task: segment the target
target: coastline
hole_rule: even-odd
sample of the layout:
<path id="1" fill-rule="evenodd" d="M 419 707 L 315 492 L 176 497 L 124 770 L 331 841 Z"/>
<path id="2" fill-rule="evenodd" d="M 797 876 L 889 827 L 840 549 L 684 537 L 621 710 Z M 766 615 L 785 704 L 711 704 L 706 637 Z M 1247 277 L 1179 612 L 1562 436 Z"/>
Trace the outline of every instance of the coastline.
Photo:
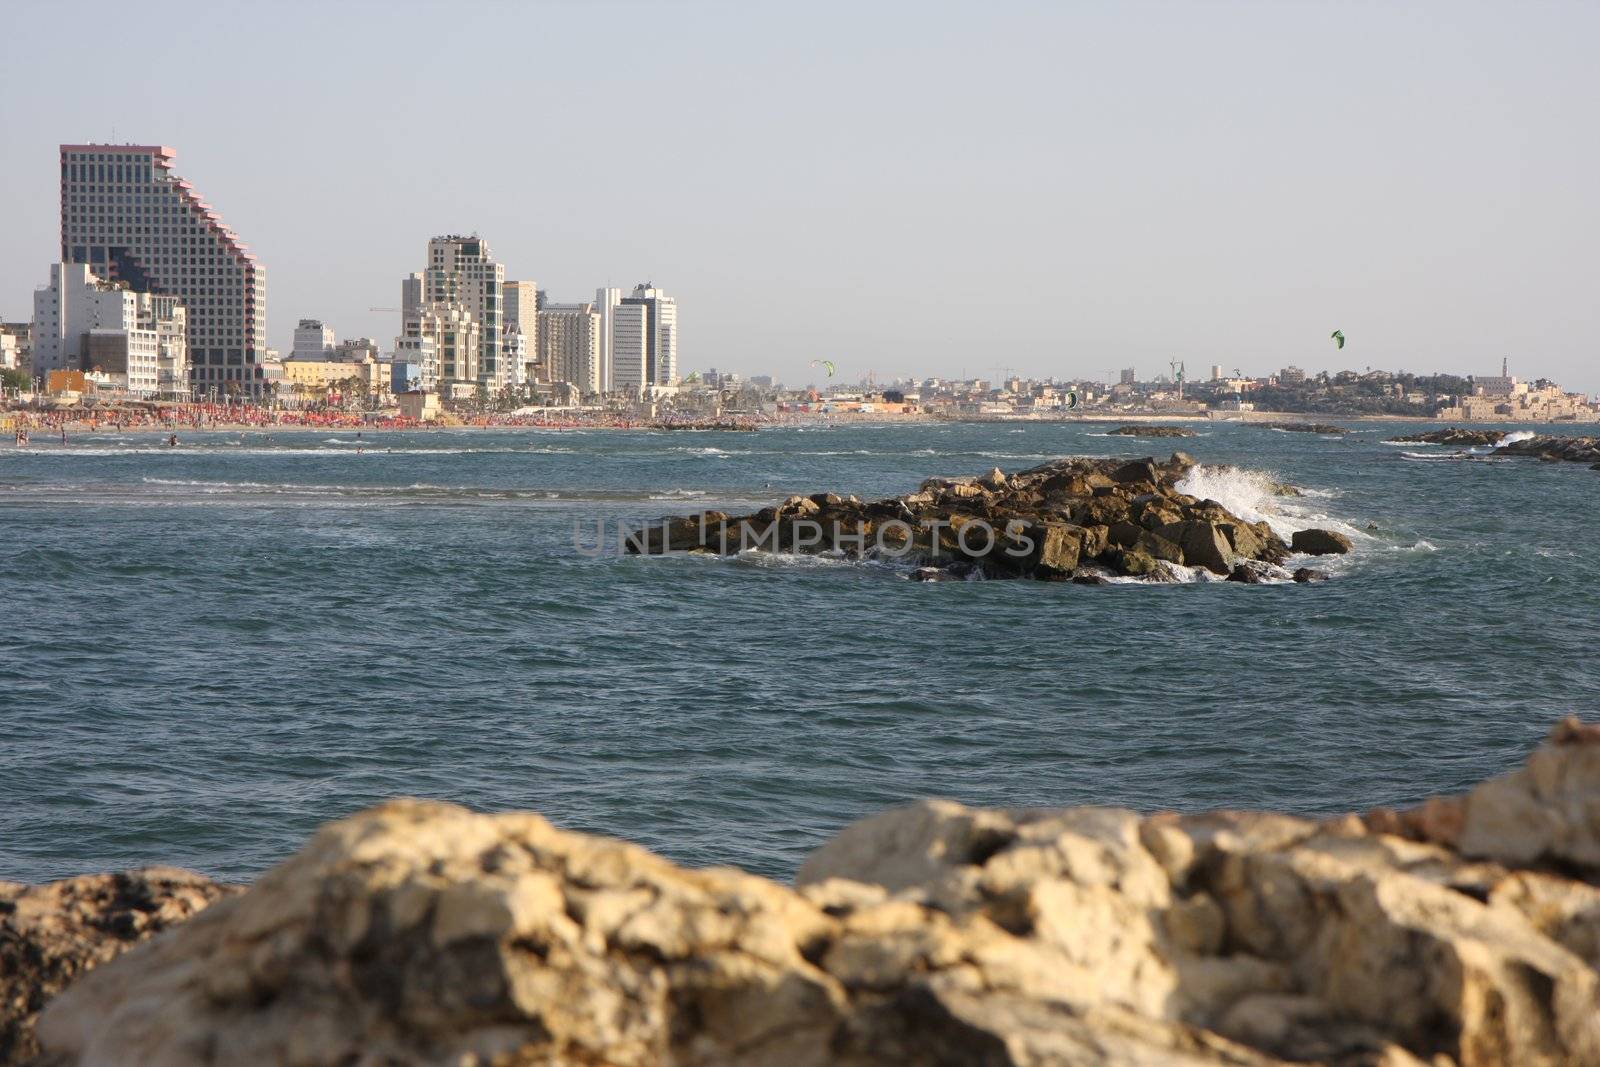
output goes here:
<path id="1" fill-rule="evenodd" d="M 1600 422 L 1438 419 L 1428 416 L 1374 415 L 1353 416 L 1287 412 L 1247 412 L 1238 417 L 1214 418 L 1206 415 L 1147 413 L 1088 414 L 1065 417 L 958 417 L 926 414 L 910 416 L 836 415 L 758 424 L 752 427 L 680 426 L 627 423 L 549 424 L 526 422 L 488 423 L 478 421 L 452 423 L 429 422 L 395 425 L 355 420 L 324 425 L 290 422 L 275 424 L 221 420 L 206 421 L 203 425 L 166 423 L 123 426 L 92 423 L 85 419 L 41 421 L 39 413 L 0 410 L 0 429 L 8 432 L 20 425 L 19 416 L 28 417 L 35 434 L 58 433 L 64 423 L 69 435 L 89 436 L 105 433 L 180 434 L 187 432 L 226 432 L 259 434 L 429 432 L 487 431 L 549 433 L 586 432 L 649 433 L 747 433 L 786 428 L 822 429 L 869 426 L 926 425 L 930 423 L 1026 426 L 1034 425 L 1179 424 L 1185 425 L 1244 424 L 1278 421 L 1330 420 L 1341 423 L 1410 424 L 1496 428 L 1510 426 L 1540 426 L 1554 429 L 1600 427 Z"/>

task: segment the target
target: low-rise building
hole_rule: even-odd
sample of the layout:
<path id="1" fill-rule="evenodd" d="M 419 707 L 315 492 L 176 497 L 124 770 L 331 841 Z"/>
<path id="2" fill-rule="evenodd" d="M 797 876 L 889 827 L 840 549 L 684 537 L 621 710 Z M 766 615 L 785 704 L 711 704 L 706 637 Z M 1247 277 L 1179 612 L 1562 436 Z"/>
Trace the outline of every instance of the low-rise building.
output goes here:
<path id="1" fill-rule="evenodd" d="M 283 361 L 284 383 L 291 391 L 301 394 L 321 394 L 333 390 L 352 388 L 374 395 L 389 388 L 389 383 L 383 378 L 388 366 L 376 359 L 370 358 L 360 362 L 349 362 L 334 360 L 305 360 L 292 358 Z"/>
<path id="2" fill-rule="evenodd" d="M 31 322 L 0 322 L 0 335 L 8 336 L 12 339 L 8 346 L 14 354 L 11 368 L 31 370 L 32 328 Z"/>
<path id="3" fill-rule="evenodd" d="M 51 266 L 51 283 L 35 292 L 33 369 L 43 377 L 54 371 L 82 371 L 96 375 L 95 380 L 138 397 L 187 396 L 189 370 L 186 309 L 175 296 L 130 291 L 126 283 L 106 281 L 96 276 L 86 264 L 57 263 Z"/>
<path id="4" fill-rule="evenodd" d="M 395 398 L 402 417 L 415 421 L 422 422 L 434 421 L 442 415 L 442 405 L 438 394 L 434 392 L 413 391 L 397 394 Z"/>

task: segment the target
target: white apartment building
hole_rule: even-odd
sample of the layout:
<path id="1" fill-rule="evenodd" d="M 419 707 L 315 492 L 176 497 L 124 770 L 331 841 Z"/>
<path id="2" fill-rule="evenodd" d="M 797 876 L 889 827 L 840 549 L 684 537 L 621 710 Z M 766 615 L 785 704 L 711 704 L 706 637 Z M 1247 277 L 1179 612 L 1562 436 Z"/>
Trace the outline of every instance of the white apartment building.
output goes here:
<path id="1" fill-rule="evenodd" d="M 538 312 L 539 324 L 540 362 L 548 375 L 547 381 L 571 383 L 585 396 L 601 392 L 601 315 L 592 303 L 573 304 L 548 304 Z"/>
<path id="2" fill-rule="evenodd" d="M 33 327 L 35 373 L 44 378 L 53 370 L 77 370 L 104 375 L 133 396 L 188 395 L 187 311 L 175 297 L 131 291 L 126 284 L 97 278 L 86 264 L 53 263 L 50 284 L 35 291 Z"/>
<path id="3" fill-rule="evenodd" d="M 644 348 L 643 385 L 652 388 L 676 386 L 678 379 L 677 309 L 675 300 L 648 281 L 636 286 L 628 296 L 622 298 L 620 308 L 637 307 L 643 308 L 645 313 L 643 322 Z"/>
<path id="4" fill-rule="evenodd" d="M 32 327 L 31 322 L 0 322 L 0 367 L 11 369 L 31 369 L 31 347 Z"/>
<path id="5" fill-rule="evenodd" d="M 648 310 L 642 304 L 619 304 L 611 307 L 609 340 L 610 348 L 611 392 L 623 393 L 635 397 L 640 395 L 647 383 L 648 353 Z"/>
<path id="6" fill-rule="evenodd" d="M 175 151 L 167 146 L 78 144 L 60 146 L 61 210 L 61 262 L 86 265 L 100 278 L 125 284 L 133 291 L 174 297 L 187 311 L 187 352 L 191 382 L 196 391 L 236 389 L 248 396 L 260 396 L 264 382 L 262 366 L 266 352 L 266 272 L 249 249 L 190 185 L 170 170 Z"/>
<path id="7" fill-rule="evenodd" d="M 310 319 L 300 319 L 294 334 L 294 341 L 290 359 L 303 360 L 326 359 L 336 344 L 335 331 L 320 320 Z"/>
<path id="8" fill-rule="evenodd" d="M 432 392 L 437 391 L 439 370 L 438 355 L 434 340 L 431 336 L 418 335 L 396 337 L 393 364 L 406 365 L 417 368 L 417 373 L 404 384 L 408 386 L 414 381 L 417 390 Z M 395 384 L 395 391 L 404 391 L 404 386 Z"/>
<path id="9" fill-rule="evenodd" d="M 596 290 L 595 308 L 601 316 L 600 331 L 600 363 L 601 391 L 607 393 L 619 388 L 615 383 L 612 341 L 615 309 L 622 302 L 622 289 L 614 287 L 603 287 Z"/>
<path id="10" fill-rule="evenodd" d="M 431 390 L 454 384 L 477 384 L 480 380 L 478 363 L 481 350 L 481 326 L 459 305 L 441 304 L 428 306 L 412 313 L 404 324 L 402 333 L 395 341 L 396 357 L 406 361 L 417 360 L 423 367 L 424 389 Z M 408 343 L 414 340 L 428 343 Z"/>
<path id="11" fill-rule="evenodd" d="M 538 292 L 536 282 L 529 280 L 512 280 L 504 283 L 503 294 L 504 300 L 506 358 L 512 369 L 513 385 L 518 388 L 538 377 L 537 365 L 539 353 L 538 332 Z M 517 351 L 513 351 L 513 346 L 521 346 Z"/>
<path id="12" fill-rule="evenodd" d="M 421 277 L 420 301 L 433 309 L 436 314 L 459 321 L 469 318 L 477 327 L 477 351 L 469 356 L 459 352 L 453 361 L 444 346 L 440 346 L 441 374 L 446 381 L 482 384 L 494 392 L 511 386 L 515 378 L 503 349 L 505 267 L 494 260 L 486 243 L 476 236 L 444 235 L 429 240 L 427 266 Z M 456 317 L 451 309 L 458 309 L 461 315 Z M 449 372 L 453 365 L 458 373 Z"/>

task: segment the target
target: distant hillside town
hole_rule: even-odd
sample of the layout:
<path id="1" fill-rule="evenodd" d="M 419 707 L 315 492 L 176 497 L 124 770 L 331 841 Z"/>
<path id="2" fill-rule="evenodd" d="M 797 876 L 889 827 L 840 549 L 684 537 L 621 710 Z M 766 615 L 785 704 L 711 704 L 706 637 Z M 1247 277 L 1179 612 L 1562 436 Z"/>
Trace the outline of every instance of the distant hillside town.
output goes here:
<path id="1" fill-rule="evenodd" d="M 368 309 L 396 314 L 393 338 L 340 338 L 330 320 L 299 318 L 287 356 L 266 345 L 267 273 L 250 248 L 172 167 L 173 148 L 150 145 L 77 144 L 60 146 L 60 260 L 43 267 L 30 322 L 0 323 L 0 398 L 15 406 L 222 404 L 292 411 L 364 412 L 422 422 L 451 416 L 560 411 L 622 419 L 843 415 L 974 418 L 1065 417 L 1099 414 L 1223 415 L 1256 412 L 1433 417 L 1462 421 L 1589 421 L 1600 418 L 1595 402 L 1543 378 L 1528 383 L 1508 374 L 1468 377 L 1377 371 L 1308 374 L 1291 365 L 1263 378 L 1213 365 L 1205 380 L 1189 380 L 1181 362 L 1169 361 L 1170 373 L 1142 381 L 1131 367 L 1115 383 L 1075 379 L 917 379 L 844 385 L 832 360 L 811 361 L 817 380 L 789 390 L 769 377 L 689 370 L 680 354 L 678 301 L 653 282 L 595 290 L 592 299 L 560 303 L 532 280 L 512 278 L 480 234 L 444 234 L 427 239 L 419 270 L 401 276 L 398 307 Z"/>
<path id="2" fill-rule="evenodd" d="M 1547 378 L 1525 383 L 1503 369 L 1495 376 L 1421 375 L 1373 370 L 1310 375 L 1292 365 L 1266 377 L 1249 377 L 1214 365 L 1205 381 L 1187 381 L 1178 363 L 1172 373 L 1141 381 L 1134 368 L 1123 369 L 1115 385 L 1093 380 L 1040 380 L 1011 376 L 997 380 L 932 378 L 896 381 L 884 386 L 837 387 L 813 398 L 813 405 L 825 411 L 848 411 L 888 406 L 948 417 L 991 418 L 1160 415 L 1165 416 L 1247 417 L 1258 412 L 1452 419 L 1458 421 L 1550 422 L 1600 420 L 1600 407 L 1585 394 L 1566 391 Z"/>

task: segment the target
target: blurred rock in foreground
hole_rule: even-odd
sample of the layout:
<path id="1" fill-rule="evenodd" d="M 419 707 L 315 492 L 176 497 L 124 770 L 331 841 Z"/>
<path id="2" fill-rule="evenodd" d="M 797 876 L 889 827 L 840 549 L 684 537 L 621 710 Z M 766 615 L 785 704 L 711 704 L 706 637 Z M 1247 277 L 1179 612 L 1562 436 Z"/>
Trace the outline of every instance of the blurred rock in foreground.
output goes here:
<path id="1" fill-rule="evenodd" d="M 0 1064 L 21 1063 L 38 1051 L 32 1033 L 34 1019 L 45 1002 L 84 972 L 168 927 L 182 921 L 234 890 L 184 870 L 156 867 L 119 874 L 82 876 L 34 887 L 0 881 Z"/>
<path id="2" fill-rule="evenodd" d="M 248 889 L 86 975 L 47 1005 L 36 1027 L 49 1065 L 612 1065 L 1142 1064 L 1600 1065 L 1600 731 L 1569 719 L 1516 773 L 1422 808 L 1321 821 L 1258 813 L 1141 816 L 1115 809 L 983 811 L 935 801 L 853 824 L 806 861 L 797 891 L 733 870 L 686 870 L 629 844 L 557 830 L 535 814 L 478 815 L 446 804 L 396 801 L 324 828 L 302 851 Z"/>

